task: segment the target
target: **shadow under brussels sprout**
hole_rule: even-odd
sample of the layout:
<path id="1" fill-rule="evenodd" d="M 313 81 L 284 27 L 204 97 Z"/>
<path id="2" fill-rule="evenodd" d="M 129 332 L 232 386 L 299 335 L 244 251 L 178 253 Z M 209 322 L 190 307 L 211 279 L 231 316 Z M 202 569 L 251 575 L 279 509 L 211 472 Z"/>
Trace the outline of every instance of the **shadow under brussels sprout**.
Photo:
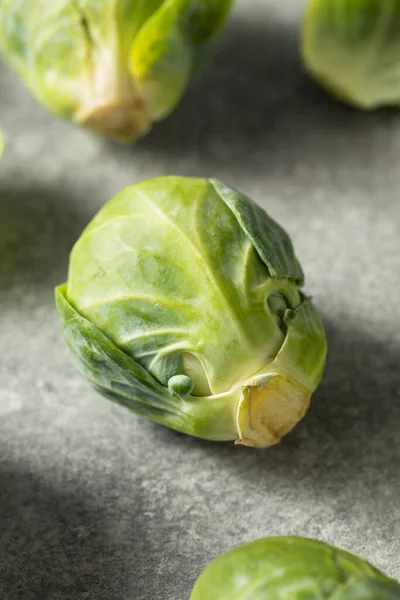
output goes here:
<path id="1" fill-rule="evenodd" d="M 360 331 L 351 326 L 342 325 L 327 321 L 326 326 L 329 349 L 326 371 L 320 386 L 313 398 L 309 414 L 292 437 L 287 439 L 288 449 L 296 447 L 300 454 L 303 443 L 305 453 L 314 447 L 320 466 L 322 479 L 331 477 L 332 469 L 336 474 L 336 481 L 353 482 L 358 479 L 371 482 L 385 472 L 387 486 L 400 491 L 400 445 L 396 442 L 400 425 L 400 405 L 398 401 L 400 385 L 400 346 L 373 339 L 365 332 Z"/>
<path id="2" fill-rule="evenodd" d="M 267 173 L 288 172 L 300 162 L 314 166 L 343 165 L 356 153 L 360 163 L 371 154 L 370 143 L 375 132 L 381 133 L 383 121 L 389 126 L 398 116 L 396 111 L 382 110 L 368 113 L 351 108 L 332 99 L 306 74 L 301 61 L 299 45 L 299 23 L 290 27 L 282 23 L 265 19 L 260 22 L 241 20 L 237 17 L 230 21 L 215 45 L 209 61 L 195 77 L 179 106 L 169 118 L 155 125 L 149 135 L 136 146 L 121 151 L 149 151 L 176 158 L 197 154 L 202 176 L 206 167 L 210 174 L 215 174 L 216 167 L 240 169 L 246 175 L 261 169 Z"/>
<path id="3" fill-rule="evenodd" d="M 146 533 L 146 522 L 143 516 L 145 501 L 141 490 L 133 490 L 127 503 L 115 501 L 113 488 L 106 490 L 101 497 L 90 494 L 83 484 L 64 482 L 57 487 L 44 481 L 38 476 L 17 464 L 3 463 L 0 474 L 0 597 L 9 600 L 68 600 L 72 598 L 90 600 L 108 600 L 112 598 L 133 598 L 146 588 L 151 591 L 151 582 L 148 563 L 153 547 Z"/>
<path id="4" fill-rule="evenodd" d="M 56 190 L 54 185 L 46 186 L 26 177 L 21 181 L 8 182 L 7 180 L 0 183 L 0 288 L 11 291 L 11 286 L 30 287 L 45 283 L 50 286 L 50 293 L 59 281 L 60 272 L 67 271 L 69 255 L 72 246 L 92 216 L 81 199 L 71 197 L 71 193 L 64 193 L 62 188 Z"/>
<path id="5" fill-rule="evenodd" d="M 202 491 L 202 479 L 197 479 L 193 500 L 182 500 L 183 519 L 177 522 L 169 516 L 166 522 L 164 499 L 158 513 L 152 514 L 161 493 L 150 501 L 157 472 L 149 487 L 140 486 L 140 474 L 135 475 L 135 462 L 129 458 L 122 470 L 102 471 L 101 484 L 95 471 L 92 490 L 90 471 L 47 473 L 46 480 L 24 465 L 3 461 L 0 469 L 0 598 L 24 600 L 66 600 L 73 597 L 79 600 L 108 600 L 112 598 L 187 598 L 192 584 L 204 564 L 229 547 L 249 540 L 246 525 L 256 518 L 259 536 L 280 533 L 318 536 L 321 517 L 302 530 L 304 523 L 296 524 L 296 514 L 272 514 L 257 511 L 257 502 L 277 492 L 279 500 L 291 491 L 303 504 L 309 498 L 312 507 L 318 500 L 327 501 L 326 514 L 340 496 L 340 488 L 354 489 L 351 496 L 361 514 L 376 511 L 374 522 L 385 544 L 390 543 L 384 528 L 385 514 L 381 501 L 384 493 L 386 507 L 397 501 L 400 491 L 400 451 L 397 441 L 400 422 L 400 406 L 396 402 L 400 381 L 399 369 L 400 351 L 372 340 L 368 335 L 327 323 L 330 351 L 326 374 L 305 420 L 277 446 L 263 451 L 236 448 L 231 444 L 206 443 L 140 420 L 140 429 L 148 444 L 147 451 L 160 456 L 168 446 L 169 455 L 184 455 L 180 470 L 168 472 L 163 480 L 165 498 L 172 504 L 171 493 L 184 489 L 176 483 L 192 472 L 204 470 L 215 482 Z M 165 544 L 170 551 L 180 534 L 187 552 L 158 571 L 153 566 L 164 554 Z M 133 416 L 116 406 L 118 419 L 131 422 L 132 442 L 138 442 Z M 238 508 L 234 491 L 238 485 L 247 489 L 248 503 Z M 385 489 L 375 485 L 383 472 L 386 480 Z M 338 510 L 351 512 L 353 507 L 339 505 Z M 362 481 L 368 489 L 368 495 L 358 489 Z M 217 521 L 212 515 L 223 507 Z M 228 516 L 233 509 L 234 521 Z"/>

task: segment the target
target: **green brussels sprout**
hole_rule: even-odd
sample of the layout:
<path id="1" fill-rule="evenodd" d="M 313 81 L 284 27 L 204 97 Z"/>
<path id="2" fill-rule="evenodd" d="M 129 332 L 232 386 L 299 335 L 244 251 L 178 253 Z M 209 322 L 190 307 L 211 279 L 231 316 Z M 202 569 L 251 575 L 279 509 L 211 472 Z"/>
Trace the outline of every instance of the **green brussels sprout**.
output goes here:
<path id="1" fill-rule="evenodd" d="M 89 127 L 106 136 L 122 140 L 132 140 L 145 134 L 153 122 L 164 118 L 176 107 L 188 84 L 194 67 L 205 51 L 210 40 L 222 26 L 233 0 L 0 0 L 0 52 L 21 77 L 39 101 L 51 111 L 65 118 Z"/>
<path id="2" fill-rule="evenodd" d="M 326 355 L 326 340 L 322 324 L 314 305 L 299 289 L 303 282 L 303 274 L 288 236 L 265 212 L 244 195 L 218 181 L 170 176 L 156 178 L 128 187 L 104 206 L 85 230 L 73 249 L 70 258 L 68 283 L 56 288 L 56 302 L 67 344 L 78 367 L 99 392 L 144 417 L 185 433 L 212 440 L 233 440 L 244 445 L 264 447 L 278 442 L 305 414 L 312 394 L 321 379 Z"/>
<path id="3" fill-rule="evenodd" d="M 226 553 L 207 566 L 195 584 L 190 600 L 400 600 L 400 585 L 376 569 L 364 560 L 349 552 L 315 540 L 297 537 L 273 537 L 258 540 L 244 545 Z"/>
<path id="4" fill-rule="evenodd" d="M 304 20 L 302 45 L 304 61 L 309 71 L 324 87 L 341 100 L 363 109 L 373 109 L 380 106 L 400 105 L 400 81 L 398 74 L 400 67 L 400 0 L 309 0 Z"/>

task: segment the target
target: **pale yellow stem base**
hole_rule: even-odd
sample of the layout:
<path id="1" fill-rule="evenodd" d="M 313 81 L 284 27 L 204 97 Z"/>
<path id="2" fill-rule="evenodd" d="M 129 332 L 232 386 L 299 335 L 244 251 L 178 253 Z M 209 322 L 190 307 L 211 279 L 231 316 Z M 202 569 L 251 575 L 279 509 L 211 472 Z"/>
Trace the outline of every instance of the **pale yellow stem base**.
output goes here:
<path id="1" fill-rule="evenodd" d="M 238 406 L 237 419 L 238 430 L 240 438 L 235 443 L 247 446 L 263 448 L 276 444 L 303 418 L 310 404 L 311 392 L 299 384 L 278 374 L 266 376 L 261 376 L 257 378 L 243 389 L 242 396 Z"/>
<path id="2" fill-rule="evenodd" d="M 94 103 L 90 106 L 86 106 L 77 116 L 78 123 L 91 129 L 104 136 L 118 140 L 127 142 L 132 141 L 146 134 L 150 128 L 149 118 L 147 112 L 141 99 L 132 98 L 131 100 L 117 100 L 100 103 Z"/>

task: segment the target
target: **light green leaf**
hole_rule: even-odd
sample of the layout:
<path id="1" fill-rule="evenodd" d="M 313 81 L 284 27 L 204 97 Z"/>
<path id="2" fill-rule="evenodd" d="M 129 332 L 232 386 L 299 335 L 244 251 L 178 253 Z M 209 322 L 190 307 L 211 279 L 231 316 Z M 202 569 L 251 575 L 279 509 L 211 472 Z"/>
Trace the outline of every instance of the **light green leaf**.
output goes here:
<path id="1" fill-rule="evenodd" d="M 344 101 L 364 109 L 372 109 L 380 106 L 400 104 L 400 0 L 309 0 L 304 21 L 302 47 L 305 64 L 312 75 L 333 94 Z"/>
<path id="2" fill-rule="evenodd" d="M 176 106 L 188 84 L 199 51 L 221 27 L 233 1 L 228 0 L 170 0 L 163 4 L 143 26 L 134 40 L 131 53 L 131 69 L 149 109 L 152 119 L 156 120 L 165 116 Z"/>
<path id="3" fill-rule="evenodd" d="M 102 396 L 128 408 L 136 414 L 149 420 L 191 435 L 220 441 L 234 439 L 237 434 L 234 415 L 228 408 L 232 403 L 232 397 L 207 398 L 195 397 L 188 395 L 190 386 L 187 378 L 183 376 L 172 378 L 169 389 L 159 384 L 140 364 L 123 352 L 105 335 L 90 322 L 79 314 L 68 301 L 66 295 L 66 285 L 57 286 L 55 294 L 57 310 L 61 321 L 64 337 L 74 362 L 83 375 Z"/>
<path id="4" fill-rule="evenodd" d="M 249 238 L 263 261 L 266 265 L 272 277 L 293 279 L 301 285 L 304 278 L 301 267 L 294 254 L 293 246 L 287 233 L 258 206 L 243 194 L 216 180 L 210 180 L 219 195 L 234 214 L 243 230 Z"/>
<path id="5" fill-rule="evenodd" d="M 291 377 L 313 393 L 320 382 L 324 370 L 326 357 L 326 341 L 323 326 L 317 310 L 310 300 L 305 299 L 294 311 L 290 309 L 285 312 L 284 319 L 287 329 L 285 340 L 271 367 L 279 372 Z"/>
<path id="6" fill-rule="evenodd" d="M 145 99 L 152 119 L 157 120 L 169 113 L 180 99 L 185 89 L 191 73 L 193 58 L 193 50 L 185 34 L 179 27 L 179 18 L 186 2 L 181 0 L 177 0 L 173 2 L 165 2 L 162 6 L 142 28 L 136 37 L 132 46 L 131 57 L 131 68 L 133 76 L 137 81 L 142 95 Z"/>

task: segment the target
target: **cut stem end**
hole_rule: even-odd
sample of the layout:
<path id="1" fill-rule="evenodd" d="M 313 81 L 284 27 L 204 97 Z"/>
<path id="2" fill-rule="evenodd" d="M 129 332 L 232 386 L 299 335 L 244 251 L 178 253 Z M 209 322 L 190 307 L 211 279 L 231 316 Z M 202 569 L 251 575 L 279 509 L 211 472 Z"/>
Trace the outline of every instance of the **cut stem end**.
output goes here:
<path id="1" fill-rule="evenodd" d="M 150 128 L 149 118 L 143 103 L 140 99 L 135 99 L 129 102 L 116 100 L 112 101 L 95 103 L 82 109 L 77 116 L 76 120 L 79 124 L 89 128 L 102 135 L 123 142 L 130 142 L 145 135 Z"/>
<path id="2" fill-rule="evenodd" d="M 268 376 L 261 376 L 243 389 L 241 400 L 238 407 L 237 421 L 240 438 L 234 443 L 247 446 L 263 448 L 276 444 L 303 418 L 310 404 L 311 393 L 301 385 L 280 375 L 272 375 Z"/>

